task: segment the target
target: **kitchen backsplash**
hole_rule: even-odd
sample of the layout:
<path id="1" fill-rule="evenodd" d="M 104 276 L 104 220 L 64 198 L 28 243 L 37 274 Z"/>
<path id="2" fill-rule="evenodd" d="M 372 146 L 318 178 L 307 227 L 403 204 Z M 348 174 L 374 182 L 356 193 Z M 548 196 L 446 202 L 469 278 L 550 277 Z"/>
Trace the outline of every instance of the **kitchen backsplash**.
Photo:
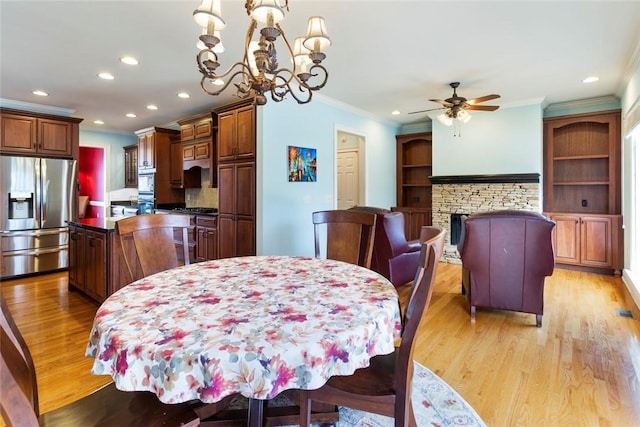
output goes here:
<path id="1" fill-rule="evenodd" d="M 201 188 L 193 188 L 185 189 L 185 201 L 186 207 L 205 207 L 218 208 L 218 188 L 209 188 L 210 178 L 209 169 L 202 169 L 201 174 Z"/>

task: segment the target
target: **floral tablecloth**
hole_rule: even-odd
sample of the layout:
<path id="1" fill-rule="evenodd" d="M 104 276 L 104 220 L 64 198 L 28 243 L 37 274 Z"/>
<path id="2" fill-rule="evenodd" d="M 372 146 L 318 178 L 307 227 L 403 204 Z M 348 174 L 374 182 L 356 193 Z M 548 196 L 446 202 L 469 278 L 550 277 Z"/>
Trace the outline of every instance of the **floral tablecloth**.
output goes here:
<path id="1" fill-rule="evenodd" d="M 177 403 L 197 399 L 209 403 L 220 401 L 225 396 L 237 393 L 256 399 L 270 399 L 286 389 L 314 389 L 320 387 L 333 375 L 350 375 L 358 368 L 368 366 L 371 356 L 392 353 L 401 328 L 398 298 L 395 289 L 384 277 L 368 269 L 337 261 L 302 257 L 260 256 L 233 258 L 197 263 L 158 273 L 133 283 L 111 295 L 98 309 L 85 355 L 95 358 L 91 373 L 111 375 L 118 389 L 129 391 L 152 391 L 164 403 Z"/>

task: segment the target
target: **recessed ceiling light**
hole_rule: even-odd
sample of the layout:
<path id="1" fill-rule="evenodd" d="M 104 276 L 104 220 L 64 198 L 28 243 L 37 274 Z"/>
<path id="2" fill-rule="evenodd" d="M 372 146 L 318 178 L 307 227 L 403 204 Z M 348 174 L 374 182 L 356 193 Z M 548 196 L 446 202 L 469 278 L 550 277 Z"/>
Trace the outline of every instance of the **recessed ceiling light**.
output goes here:
<path id="1" fill-rule="evenodd" d="M 399 115 L 401 114 L 400 111 L 396 110 L 395 110 L 390 114 L 395 115 Z"/>
<path id="2" fill-rule="evenodd" d="M 127 112 L 126 117 L 132 118 L 136 118 L 137 117 L 136 114 L 132 113 L 128 113 Z"/>
<path id="3" fill-rule="evenodd" d="M 133 57 L 129 56 L 125 56 L 120 58 L 119 58 L 122 63 L 129 65 L 138 65 L 139 63 L 137 59 Z"/>
<path id="4" fill-rule="evenodd" d="M 181 92 L 176 95 L 179 97 L 185 99 L 190 98 L 190 95 L 188 93 L 184 92 Z"/>
<path id="5" fill-rule="evenodd" d="M 150 110 L 158 110 L 158 107 L 155 105 L 147 105 L 147 107 L 146 108 Z"/>
<path id="6" fill-rule="evenodd" d="M 599 77 L 595 76 L 591 76 L 582 80 L 583 83 L 591 83 L 595 82 L 599 80 Z"/>
<path id="7" fill-rule="evenodd" d="M 220 86 L 224 85 L 224 81 L 222 79 L 218 78 L 216 79 L 211 83 L 214 85 Z"/>
<path id="8" fill-rule="evenodd" d="M 98 78 L 99 77 L 106 80 L 113 80 L 114 78 L 115 77 L 111 74 L 107 72 L 102 72 L 98 74 Z"/>
<path id="9" fill-rule="evenodd" d="M 96 120 L 95 119 L 94 124 L 100 125 L 102 125 L 105 123 L 101 120 Z"/>
<path id="10" fill-rule="evenodd" d="M 34 95 L 41 96 L 48 96 L 48 93 L 40 90 L 36 90 L 32 92 Z"/>

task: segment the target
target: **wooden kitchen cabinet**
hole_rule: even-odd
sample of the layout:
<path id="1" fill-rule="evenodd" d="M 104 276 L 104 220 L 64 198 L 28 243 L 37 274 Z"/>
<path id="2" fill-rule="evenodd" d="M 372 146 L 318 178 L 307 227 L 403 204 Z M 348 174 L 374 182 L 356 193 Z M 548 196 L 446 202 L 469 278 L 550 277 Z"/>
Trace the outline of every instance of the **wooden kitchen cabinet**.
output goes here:
<path id="1" fill-rule="evenodd" d="M 199 170 L 183 170 L 183 146 L 180 140 L 177 139 L 171 142 L 171 176 L 170 180 L 172 188 L 178 189 L 189 188 L 201 188 L 201 178 Z"/>
<path id="2" fill-rule="evenodd" d="M 54 157 L 77 158 L 79 148 L 79 124 L 83 119 L 55 116 L 8 109 L 0 109 L 0 152 L 7 154 L 42 155 Z"/>
<path id="3" fill-rule="evenodd" d="M 196 262 L 200 262 L 204 261 L 217 259 L 217 246 L 218 242 L 217 237 L 217 217 L 201 216 L 196 216 Z"/>
<path id="4" fill-rule="evenodd" d="M 217 117 L 217 125 L 218 127 L 217 138 L 218 162 L 246 160 L 246 159 L 255 158 L 255 107 L 251 105 L 236 108 L 230 111 L 220 112 Z"/>
<path id="5" fill-rule="evenodd" d="M 180 139 L 182 146 L 182 166 L 184 178 L 184 184 L 185 188 L 201 188 L 201 168 L 210 169 L 210 187 L 217 187 L 217 161 L 215 153 L 215 132 L 213 126 L 212 112 L 208 111 L 194 116 L 187 117 L 177 121 L 181 128 Z"/>
<path id="6" fill-rule="evenodd" d="M 107 297 L 107 280 L 108 258 L 109 245 L 106 233 L 82 228 L 83 227 L 69 226 L 70 231 L 69 254 L 70 252 L 69 267 L 69 286 L 81 291 L 96 301 L 101 302 Z"/>
<path id="7" fill-rule="evenodd" d="M 557 263 L 585 267 L 612 272 L 617 275 L 621 274 L 622 262 L 622 240 L 618 237 L 622 235 L 621 227 L 622 221 L 621 215 L 589 215 L 544 213 L 556 223 L 553 233 L 554 249 Z"/>
<path id="8" fill-rule="evenodd" d="M 84 271 L 85 263 L 84 259 L 85 251 L 85 229 L 80 227 L 69 226 L 69 260 L 68 264 L 69 282 L 69 286 L 72 286 L 77 289 L 84 291 L 85 285 L 85 276 Z"/>
<path id="9" fill-rule="evenodd" d="M 155 169 L 155 156 L 156 152 L 155 145 L 155 132 L 149 131 L 150 132 L 145 132 L 138 135 L 138 167 L 140 170 L 147 169 Z"/>
<path id="10" fill-rule="evenodd" d="M 240 256 L 255 255 L 255 162 L 238 162 L 236 163 L 223 163 L 219 164 L 218 178 L 219 182 L 218 233 L 218 258 Z"/>
<path id="11" fill-rule="evenodd" d="M 181 150 L 177 150 L 180 146 L 172 144 L 179 143 L 180 131 L 157 127 L 153 127 L 136 131 L 139 141 L 138 148 L 139 162 L 139 174 L 154 174 L 154 190 L 155 204 L 154 208 L 164 204 L 184 203 L 184 188 L 174 184 L 179 180 L 176 166 L 180 165 L 179 159 L 173 160 L 174 155 L 181 156 Z"/>
<path id="12" fill-rule="evenodd" d="M 132 145 L 124 147 L 125 160 L 124 164 L 125 168 L 125 178 L 124 180 L 125 188 L 137 188 L 138 184 L 138 145 Z"/>
<path id="13" fill-rule="evenodd" d="M 103 302 L 110 294 L 129 284 L 129 277 L 126 265 L 122 256 L 122 250 L 117 236 L 113 228 L 113 224 L 107 227 L 105 218 L 90 218 L 71 223 L 69 227 L 69 278 L 68 285 L 70 291 L 77 290 L 99 303 Z"/>
<path id="14" fill-rule="evenodd" d="M 102 301 L 106 298 L 107 288 L 107 255 L 108 251 L 107 234 L 95 231 L 87 230 L 85 238 L 85 286 L 84 290 L 89 296 L 93 297 L 97 300 Z"/>
<path id="15" fill-rule="evenodd" d="M 217 127 L 218 181 L 218 258 L 253 255 L 256 253 L 255 220 L 256 189 L 256 165 L 255 161 L 256 147 L 255 122 L 255 107 L 245 101 L 215 110 L 214 121 Z"/>

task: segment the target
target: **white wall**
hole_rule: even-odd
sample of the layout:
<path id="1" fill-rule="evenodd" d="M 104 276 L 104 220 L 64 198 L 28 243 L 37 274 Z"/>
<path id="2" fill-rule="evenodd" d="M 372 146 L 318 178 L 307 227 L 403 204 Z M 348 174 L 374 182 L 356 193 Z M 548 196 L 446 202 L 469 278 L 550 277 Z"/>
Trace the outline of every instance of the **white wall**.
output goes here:
<path id="1" fill-rule="evenodd" d="M 364 136 L 366 143 L 366 204 L 374 206 L 389 207 L 395 205 L 395 158 L 397 126 L 390 123 L 383 123 L 347 106 L 336 103 L 325 98 L 315 96 L 309 104 L 300 105 L 290 100 L 279 103 L 269 101 L 267 105 L 258 108 L 257 121 L 258 148 L 257 157 L 257 253 L 263 255 L 293 255 L 314 256 L 312 212 L 319 210 L 334 209 L 336 205 L 336 132 L 340 130 Z M 287 171 L 287 148 L 291 145 L 317 149 L 317 182 L 288 182 Z"/>
<path id="2" fill-rule="evenodd" d="M 471 112 L 473 118 L 467 123 L 461 125 L 461 137 L 454 137 L 453 126 L 449 127 L 443 125 L 434 118 L 432 125 L 433 149 L 433 168 L 432 172 L 434 176 L 525 173 L 542 173 L 542 109 L 539 104 L 501 109 L 491 112 Z"/>

